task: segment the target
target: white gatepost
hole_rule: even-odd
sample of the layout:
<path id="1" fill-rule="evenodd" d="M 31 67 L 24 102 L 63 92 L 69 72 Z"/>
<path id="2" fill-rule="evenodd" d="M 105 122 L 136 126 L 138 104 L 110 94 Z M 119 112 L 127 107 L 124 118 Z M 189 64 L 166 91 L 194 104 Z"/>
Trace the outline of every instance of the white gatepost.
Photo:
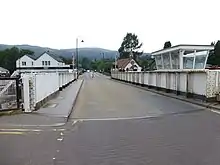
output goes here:
<path id="1" fill-rule="evenodd" d="M 30 86 L 29 81 L 29 76 L 25 76 L 22 78 L 23 86 L 23 97 L 24 101 L 23 99 L 24 103 L 24 111 L 27 112 L 31 112 L 30 103 L 30 97 L 29 84 Z"/>

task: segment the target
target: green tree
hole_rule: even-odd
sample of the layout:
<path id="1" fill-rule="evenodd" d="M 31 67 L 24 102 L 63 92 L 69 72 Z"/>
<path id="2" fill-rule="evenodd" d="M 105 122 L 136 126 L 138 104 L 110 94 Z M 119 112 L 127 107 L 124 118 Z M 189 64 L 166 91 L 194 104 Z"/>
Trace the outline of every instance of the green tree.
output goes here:
<path id="1" fill-rule="evenodd" d="M 164 48 L 163 46 L 164 49 L 168 48 L 172 46 L 170 41 L 166 41 L 164 44 Z"/>
<path id="2" fill-rule="evenodd" d="M 59 56 L 60 60 L 61 58 L 65 64 L 72 64 L 72 62 L 73 62 L 71 58 L 66 58 L 62 56 Z"/>
<path id="3" fill-rule="evenodd" d="M 106 72 L 110 73 L 112 67 L 113 61 L 114 60 L 110 60 L 111 59 L 107 60 L 100 60 L 92 61 L 90 65 L 90 67 L 92 70 L 103 71 L 101 72 Z"/>
<path id="4" fill-rule="evenodd" d="M 91 62 L 87 57 L 83 57 L 81 61 L 82 67 L 82 68 L 86 69 L 90 69 L 91 65 L 90 67 L 91 63 Z"/>
<path id="5" fill-rule="evenodd" d="M 35 53 L 33 51 L 26 49 L 22 49 L 21 48 L 20 53 L 21 56 L 29 54 L 29 55 L 33 55 Z"/>
<path id="6" fill-rule="evenodd" d="M 120 48 L 118 50 L 120 56 L 118 57 L 121 58 L 129 58 L 129 57 L 132 53 L 133 59 L 137 60 L 138 56 L 142 55 L 144 53 L 140 51 L 141 46 L 142 48 L 142 43 L 139 43 L 139 40 L 137 35 L 131 33 L 127 33 L 123 40 L 123 42 L 121 44 Z"/>
<path id="7" fill-rule="evenodd" d="M 207 63 L 209 64 L 216 65 L 220 66 L 220 40 L 218 41 L 217 42 L 214 47 L 214 49 L 215 50 L 211 51 L 210 52 Z"/>
<path id="8" fill-rule="evenodd" d="M 21 50 L 16 47 L 11 47 L 13 48 L 7 49 L 0 51 L 0 66 L 9 70 L 11 74 L 16 68 L 16 60 L 20 58 L 22 56 L 26 54 L 31 54 L 35 53 L 29 50 L 23 49 L 21 49 Z"/>

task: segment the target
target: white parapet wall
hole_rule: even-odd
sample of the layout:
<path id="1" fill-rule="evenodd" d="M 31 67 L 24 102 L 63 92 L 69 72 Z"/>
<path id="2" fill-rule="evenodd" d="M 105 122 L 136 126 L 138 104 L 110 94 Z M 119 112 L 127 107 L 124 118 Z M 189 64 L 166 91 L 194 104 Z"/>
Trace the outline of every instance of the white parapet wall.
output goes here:
<path id="1" fill-rule="evenodd" d="M 23 87 L 24 99 L 23 97 L 24 102 L 24 106 L 25 112 L 30 112 L 36 109 L 38 104 L 42 102 L 50 96 L 54 94 L 64 87 L 68 85 L 68 84 L 76 79 L 76 73 L 74 72 L 71 73 L 67 72 L 60 73 L 53 72 L 55 73 L 26 73 L 21 75 L 22 77 Z"/>
<path id="2" fill-rule="evenodd" d="M 149 87 L 150 88 L 154 88 L 158 90 L 163 90 L 166 92 L 174 92 L 177 94 L 182 94 L 187 96 L 185 97 L 194 97 L 207 101 L 215 100 L 216 99 L 216 95 L 219 94 L 220 90 L 220 73 L 219 75 L 220 70 L 210 70 L 204 69 L 202 70 L 160 70 L 145 72 L 126 72 L 112 71 L 111 73 L 111 77 L 115 79 L 140 85 Z"/>

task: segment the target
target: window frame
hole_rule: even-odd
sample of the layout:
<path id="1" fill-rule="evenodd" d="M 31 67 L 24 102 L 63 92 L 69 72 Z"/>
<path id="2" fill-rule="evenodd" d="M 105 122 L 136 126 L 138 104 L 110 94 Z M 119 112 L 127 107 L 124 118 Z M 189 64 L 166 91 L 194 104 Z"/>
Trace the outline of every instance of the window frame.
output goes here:
<path id="1" fill-rule="evenodd" d="M 22 61 L 22 66 L 26 66 L 27 65 L 26 61 Z"/>

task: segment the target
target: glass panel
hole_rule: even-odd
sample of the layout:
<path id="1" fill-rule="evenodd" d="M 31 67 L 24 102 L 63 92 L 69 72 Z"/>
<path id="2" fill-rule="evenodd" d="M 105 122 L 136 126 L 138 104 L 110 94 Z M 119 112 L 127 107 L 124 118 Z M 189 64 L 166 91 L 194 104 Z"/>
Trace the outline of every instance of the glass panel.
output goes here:
<path id="1" fill-rule="evenodd" d="M 172 66 L 173 69 L 179 69 L 180 67 L 179 60 L 179 56 L 178 52 L 171 52 L 171 56 Z"/>
<path id="2" fill-rule="evenodd" d="M 193 69 L 193 65 L 194 57 L 183 57 L 183 69 Z"/>
<path id="3" fill-rule="evenodd" d="M 203 69 L 205 64 L 206 56 L 207 55 L 199 55 L 201 56 L 196 56 L 195 63 L 195 69 Z"/>
<path id="4" fill-rule="evenodd" d="M 157 55 L 155 59 L 156 60 L 157 68 L 158 69 L 162 69 L 162 62 L 161 55 Z"/>
<path id="5" fill-rule="evenodd" d="M 170 69 L 170 57 L 168 53 L 162 55 L 163 57 L 164 69 Z"/>

